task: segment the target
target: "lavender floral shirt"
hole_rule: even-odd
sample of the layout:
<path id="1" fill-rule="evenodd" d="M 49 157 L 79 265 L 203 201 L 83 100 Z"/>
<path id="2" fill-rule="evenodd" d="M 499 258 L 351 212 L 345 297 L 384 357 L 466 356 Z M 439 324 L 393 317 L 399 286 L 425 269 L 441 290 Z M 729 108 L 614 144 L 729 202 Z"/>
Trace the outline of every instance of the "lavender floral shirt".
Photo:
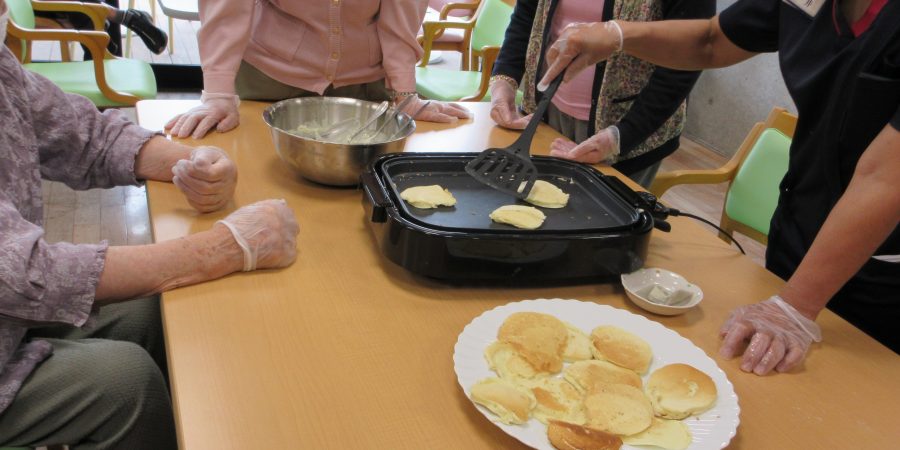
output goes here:
<path id="1" fill-rule="evenodd" d="M 24 69 L 5 46 L 0 45 L 0 414 L 13 401 L 24 379 L 53 351 L 49 342 L 39 340 L 25 341 L 24 337 L 29 327 L 57 324 L 83 326 L 92 313 L 95 292 L 104 264 L 107 244 L 77 245 L 66 243 L 51 244 L 43 240 L 41 178 L 63 182 L 76 190 L 138 183 L 134 174 L 135 158 L 140 148 L 154 134 L 129 122 L 117 111 L 99 112 L 87 98 L 63 93 L 49 81 Z"/>

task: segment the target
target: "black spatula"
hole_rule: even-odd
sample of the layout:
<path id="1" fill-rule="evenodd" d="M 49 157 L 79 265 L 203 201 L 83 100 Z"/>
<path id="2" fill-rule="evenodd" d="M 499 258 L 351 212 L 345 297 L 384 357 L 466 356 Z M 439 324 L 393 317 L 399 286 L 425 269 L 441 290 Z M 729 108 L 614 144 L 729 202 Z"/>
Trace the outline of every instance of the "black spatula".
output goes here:
<path id="1" fill-rule="evenodd" d="M 530 157 L 530 147 L 534 134 L 563 78 L 563 74 L 559 74 L 551 83 L 544 93 L 533 115 L 526 128 L 515 142 L 506 148 L 490 148 L 482 152 L 466 165 L 465 171 L 477 180 L 493 188 L 524 200 L 530 192 L 537 178 L 537 171 Z M 521 183 L 525 183 L 524 187 L 520 190 Z"/>

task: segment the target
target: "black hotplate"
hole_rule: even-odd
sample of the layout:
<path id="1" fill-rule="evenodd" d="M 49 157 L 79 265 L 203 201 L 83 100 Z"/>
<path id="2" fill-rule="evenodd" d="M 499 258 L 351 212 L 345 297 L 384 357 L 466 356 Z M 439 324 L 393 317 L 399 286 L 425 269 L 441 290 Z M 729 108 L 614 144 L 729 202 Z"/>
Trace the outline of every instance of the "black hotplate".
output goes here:
<path id="1" fill-rule="evenodd" d="M 435 278 L 480 280 L 526 278 L 532 280 L 555 280 L 609 276 L 633 271 L 643 265 L 653 219 L 641 206 L 641 199 L 617 178 L 604 175 L 592 167 L 556 158 L 534 156 L 533 161 L 542 179 L 559 187 L 570 195 L 568 206 L 559 209 L 539 208 L 547 217 L 543 225 L 535 230 L 524 230 L 491 221 L 488 214 L 502 205 L 527 203 L 482 184 L 467 174 L 464 169 L 475 154 L 445 153 L 397 153 L 384 156 L 371 163 L 361 178 L 364 191 L 363 201 L 373 233 L 380 248 L 389 259 L 415 273 Z M 453 208 L 417 209 L 401 199 L 399 193 L 408 187 L 438 184 L 451 192 L 458 201 Z"/>

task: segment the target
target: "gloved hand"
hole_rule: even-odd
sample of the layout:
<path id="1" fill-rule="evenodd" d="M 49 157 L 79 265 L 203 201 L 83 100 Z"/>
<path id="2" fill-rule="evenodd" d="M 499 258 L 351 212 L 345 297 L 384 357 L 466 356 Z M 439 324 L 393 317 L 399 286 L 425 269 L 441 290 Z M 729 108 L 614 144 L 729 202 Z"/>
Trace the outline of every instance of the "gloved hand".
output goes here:
<path id="1" fill-rule="evenodd" d="M 455 122 L 459 119 L 468 119 L 470 116 L 468 110 L 454 103 L 438 101 L 432 101 L 423 109 L 425 101 L 417 96 L 404 107 L 403 112 L 411 116 L 416 113 L 413 119 L 430 122 L 447 123 Z M 398 98 L 398 102 L 403 100 Z"/>
<path id="2" fill-rule="evenodd" d="M 580 162 L 594 164 L 607 161 L 619 154 L 619 132 L 617 126 L 610 126 L 577 145 L 571 140 L 560 138 L 555 139 L 551 144 L 550 155 Z"/>
<path id="3" fill-rule="evenodd" d="M 201 105 L 193 108 L 187 112 L 176 116 L 165 125 L 165 130 L 180 138 L 191 136 L 195 139 L 201 139 L 215 125 L 218 132 L 226 132 L 236 127 L 239 123 L 238 107 L 240 102 L 237 95 L 229 94 L 208 93 L 204 91 L 201 96 Z"/>
<path id="4" fill-rule="evenodd" d="M 524 129 L 533 115 L 522 116 L 517 109 L 515 104 L 516 98 L 516 92 L 514 88 L 508 81 L 498 78 L 490 84 L 491 104 L 490 117 L 499 125 L 504 128 L 520 130 Z"/>
<path id="5" fill-rule="evenodd" d="M 822 338 L 819 326 L 813 321 L 805 317 L 789 304 L 776 295 L 760 303 L 742 306 L 734 310 L 729 318 L 720 329 L 720 337 L 725 338 L 719 353 L 726 358 L 731 358 L 738 352 L 744 342 L 749 338 L 750 342 L 743 355 L 741 369 L 746 372 L 752 371 L 758 375 L 764 375 L 770 372 L 773 368 L 779 372 L 785 372 L 790 370 L 803 360 L 812 341 L 821 342 Z"/>
<path id="6" fill-rule="evenodd" d="M 233 196 L 237 180 L 237 167 L 220 148 L 205 146 L 193 149 L 189 160 L 185 159 L 178 161 L 172 168 L 173 182 L 185 195 L 190 205 L 201 212 L 209 212 L 222 209 Z"/>
<path id="7" fill-rule="evenodd" d="M 291 264 L 296 258 L 296 237 L 299 232 L 299 226 L 292 211 L 283 200 L 265 200 L 242 207 L 216 223 L 226 226 L 231 232 L 235 240 L 242 250 L 244 257 L 243 271 L 250 271 L 260 269 L 285 267 Z"/>
<path id="8" fill-rule="evenodd" d="M 546 52 L 546 61 L 549 66 L 543 77 L 537 86 L 537 90 L 544 91 L 558 74 L 565 70 L 564 82 L 570 81 L 584 69 L 608 58 L 614 53 L 622 50 L 623 36 L 620 26 L 614 21 L 606 22 L 582 23 L 572 23 L 565 27 L 559 37 Z"/>

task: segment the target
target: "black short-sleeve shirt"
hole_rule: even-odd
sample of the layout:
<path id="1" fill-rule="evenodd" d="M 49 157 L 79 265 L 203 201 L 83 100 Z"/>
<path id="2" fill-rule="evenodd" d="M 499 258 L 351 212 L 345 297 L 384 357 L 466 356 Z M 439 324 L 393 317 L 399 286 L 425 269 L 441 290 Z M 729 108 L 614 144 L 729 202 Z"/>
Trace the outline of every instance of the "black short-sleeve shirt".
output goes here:
<path id="1" fill-rule="evenodd" d="M 766 267 L 784 278 L 789 277 L 799 264 L 831 209 L 846 189 L 859 158 L 880 131 L 889 124 L 900 131 L 900 0 L 889 0 L 866 31 L 855 37 L 834 0 L 740 0 L 719 14 L 720 25 L 727 38 L 739 47 L 752 52 L 779 52 L 779 63 L 785 83 L 798 109 L 798 124 L 792 144 L 788 171 L 781 185 L 781 194 L 770 232 Z M 856 277 L 886 287 L 900 287 L 900 264 L 871 260 Z M 886 242 L 876 251 L 876 255 L 900 255 L 900 233 L 896 228 Z M 821 3 L 820 9 L 813 14 L 807 13 L 802 6 Z M 898 305 L 896 290 L 885 298 Z"/>

